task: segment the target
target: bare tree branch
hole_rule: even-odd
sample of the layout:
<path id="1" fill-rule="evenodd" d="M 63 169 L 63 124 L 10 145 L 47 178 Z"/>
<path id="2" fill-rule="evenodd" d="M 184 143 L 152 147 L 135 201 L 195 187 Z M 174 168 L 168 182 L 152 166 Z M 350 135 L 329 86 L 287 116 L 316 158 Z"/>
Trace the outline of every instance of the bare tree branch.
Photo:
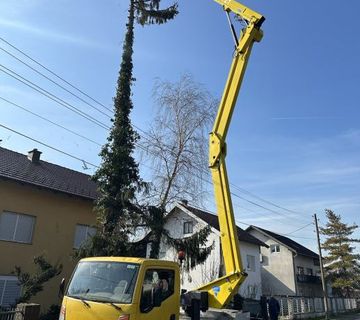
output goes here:
<path id="1" fill-rule="evenodd" d="M 192 201 L 199 201 L 205 193 L 204 177 L 208 173 L 207 164 L 208 136 L 215 114 L 216 107 L 218 103 L 202 86 L 194 81 L 192 76 L 187 74 L 182 76 L 179 81 L 175 83 L 163 81 L 158 81 L 155 86 L 153 96 L 157 107 L 156 114 L 153 124 L 148 131 L 148 135 L 152 138 L 141 141 L 147 159 L 151 162 L 156 171 L 153 177 L 153 204 L 164 208 L 170 205 L 175 201 L 185 198 Z"/>

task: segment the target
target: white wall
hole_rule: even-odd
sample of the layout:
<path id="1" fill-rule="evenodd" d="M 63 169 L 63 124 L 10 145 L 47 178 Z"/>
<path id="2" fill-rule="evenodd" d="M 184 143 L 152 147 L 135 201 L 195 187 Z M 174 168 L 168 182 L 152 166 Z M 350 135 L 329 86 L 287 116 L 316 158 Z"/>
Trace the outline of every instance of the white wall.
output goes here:
<path id="1" fill-rule="evenodd" d="M 294 270 L 293 259 L 293 252 L 283 245 L 280 245 L 280 252 L 271 253 L 270 249 L 271 244 L 280 244 L 275 241 L 255 230 L 250 230 L 250 234 L 267 244 L 269 248 L 261 247 L 261 253 L 263 257 L 263 261 L 261 265 L 262 288 L 265 295 L 296 295 L 296 287 Z"/>
<path id="2" fill-rule="evenodd" d="M 260 257 L 260 251 L 259 246 L 254 244 L 240 241 L 240 250 L 242 262 L 244 268 L 248 275 L 243 283 L 240 288 L 239 292 L 243 297 L 259 299 L 262 294 L 261 270 Z M 247 255 L 253 256 L 255 259 L 255 270 L 253 271 L 246 269 L 247 263 Z"/>
<path id="3" fill-rule="evenodd" d="M 189 290 L 194 289 L 215 279 L 218 278 L 222 262 L 220 250 L 220 243 L 219 232 L 213 229 L 208 238 L 207 245 L 209 246 L 213 244 L 213 250 L 207 259 L 204 264 L 199 265 L 189 272 L 182 271 L 182 288 Z M 247 297 L 252 293 L 255 294 L 254 298 L 259 299 L 262 293 L 261 288 L 261 271 L 259 257 L 259 246 L 257 245 L 245 242 L 240 242 L 240 250 L 244 268 L 247 266 L 247 255 L 254 256 L 255 258 L 255 271 L 246 271 L 248 276 L 242 285 L 239 291 L 242 296 Z M 198 218 L 195 219 L 191 217 L 186 213 L 178 208 L 175 208 L 176 211 L 172 213 L 167 220 L 165 227 L 169 232 L 171 237 L 180 238 L 188 235 L 183 235 L 183 223 L 186 221 L 193 221 L 193 231 L 196 232 L 208 225 Z M 173 261 L 177 261 L 177 254 L 174 249 L 167 246 L 166 244 L 162 243 L 160 250 L 161 254 L 160 258 Z"/>

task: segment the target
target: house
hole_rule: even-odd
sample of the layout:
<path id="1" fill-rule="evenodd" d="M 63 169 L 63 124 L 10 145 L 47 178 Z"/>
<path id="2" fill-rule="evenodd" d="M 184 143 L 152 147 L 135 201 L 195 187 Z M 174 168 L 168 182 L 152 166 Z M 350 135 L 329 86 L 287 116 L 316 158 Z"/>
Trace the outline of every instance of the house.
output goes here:
<path id="1" fill-rule="evenodd" d="M 96 196 L 96 184 L 90 180 L 88 175 L 40 160 L 41 152 L 35 149 L 25 155 L 0 147 L 0 282 L 0 306 L 12 305 L 19 296 L 20 290 L 17 280 L 11 273 L 15 266 L 20 266 L 24 272 L 35 273 L 35 266 L 32 259 L 36 256 L 43 255 L 52 264 L 61 263 L 63 267 L 62 274 L 45 284 L 44 290 L 35 296 L 32 301 L 41 303 L 44 312 L 51 304 L 59 304 L 58 293 L 59 282 L 63 276 L 68 280 L 76 263 L 71 257 L 74 248 L 77 248 L 96 230 L 92 227 L 95 223 L 95 215 L 93 211 L 93 203 Z"/>
<path id="2" fill-rule="evenodd" d="M 205 262 L 197 266 L 188 272 L 182 271 L 181 278 L 182 288 L 189 290 L 196 288 L 217 278 L 223 274 L 223 265 L 220 241 L 220 230 L 217 216 L 205 211 L 187 204 L 187 202 L 178 202 L 167 216 L 166 222 L 164 227 L 172 238 L 179 238 L 188 237 L 207 226 L 211 226 L 211 231 L 208 237 L 207 246 L 213 245 L 213 249 Z M 266 244 L 246 232 L 242 228 L 237 227 L 241 256 L 244 268 L 248 275 L 245 281 L 241 286 L 239 293 L 244 297 L 259 299 L 262 293 L 261 290 L 260 251 L 261 246 L 267 247 Z M 160 247 L 160 253 L 159 258 L 168 260 L 177 261 L 177 252 L 171 247 L 163 242 Z"/>
<path id="3" fill-rule="evenodd" d="M 269 247 L 261 247 L 261 264 L 262 292 L 266 295 L 284 295 L 307 296 L 314 296 L 319 297 L 323 296 L 320 272 L 319 255 L 291 239 L 268 230 L 255 226 L 250 226 L 245 230 L 263 242 Z"/>

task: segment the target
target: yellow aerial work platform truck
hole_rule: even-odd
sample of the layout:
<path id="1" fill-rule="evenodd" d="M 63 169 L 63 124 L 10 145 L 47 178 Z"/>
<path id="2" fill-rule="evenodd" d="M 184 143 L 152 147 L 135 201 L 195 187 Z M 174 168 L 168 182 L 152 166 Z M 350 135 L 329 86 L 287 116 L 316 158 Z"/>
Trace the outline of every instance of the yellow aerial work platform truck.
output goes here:
<path id="1" fill-rule="evenodd" d="M 225 163 L 226 149 L 225 139 L 254 41 L 259 43 L 263 36 L 261 26 L 265 19 L 262 15 L 233 0 L 215 0 L 223 7 L 228 17 L 235 44 L 235 51 L 233 60 L 209 142 L 209 166 L 211 170 L 221 235 L 221 243 L 226 275 L 192 291 L 180 293 L 180 274 L 178 264 L 174 262 L 150 259 L 119 257 L 97 257 L 82 259 L 78 264 L 66 289 L 63 281 L 61 288 L 63 299 L 59 320 L 179 320 L 180 305 L 185 309 L 192 319 L 200 319 L 200 310 L 205 311 L 209 308 L 223 308 L 238 291 L 239 287 L 246 277 L 242 264 Z M 245 23 L 239 38 L 229 16 L 230 12 L 234 14 Z"/>

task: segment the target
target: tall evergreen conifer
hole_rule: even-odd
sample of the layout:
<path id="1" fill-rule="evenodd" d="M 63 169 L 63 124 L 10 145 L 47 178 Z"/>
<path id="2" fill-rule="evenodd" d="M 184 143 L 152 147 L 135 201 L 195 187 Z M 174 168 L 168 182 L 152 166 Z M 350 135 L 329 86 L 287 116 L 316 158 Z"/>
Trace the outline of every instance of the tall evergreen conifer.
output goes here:
<path id="1" fill-rule="evenodd" d="M 353 233 L 358 227 L 356 224 L 349 226 L 341 221 L 341 216 L 336 214 L 331 210 L 325 209 L 328 220 L 326 227 L 320 229 L 321 234 L 325 235 L 326 239 L 322 246 L 322 247 L 328 254 L 324 259 L 325 267 L 327 278 L 332 286 L 334 293 L 346 297 L 350 297 L 354 289 L 359 285 L 360 277 L 360 263 L 359 265 L 360 254 L 353 253 L 355 248 L 350 244 L 360 242 L 360 240 L 351 237 Z"/>
<path id="2" fill-rule="evenodd" d="M 133 129 L 130 119 L 130 113 L 133 107 L 131 99 L 131 88 L 133 80 L 133 65 L 132 61 L 134 38 L 134 29 L 135 21 L 142 25 L 151 24 L 162 24 L 174 18 L 177 13 L 177 3 L 163 10 L 159 9 L 160 0 L 130 0 L 126 34 L 123 49 L 122 58 L 114 104 L 115 113 L 113 123 L 109 137 L 100 154 L 102 159 L 101 165 L 92 178 L 98 183 L 99 197 L 96 204 L 97 217 L 100 228 L 94 237 L 75 254 L 80 257 L 87 256 L 111 255 L 130 256 L 136 254 L 133 246 L 129 241 L 129 236 L 141 217 L 141 209 L 136 203 L 136 194 L 145 187 L 145 183 L 140 179 L 138 166 L 133 157 L 135 144 L 139 137 Z"/>

